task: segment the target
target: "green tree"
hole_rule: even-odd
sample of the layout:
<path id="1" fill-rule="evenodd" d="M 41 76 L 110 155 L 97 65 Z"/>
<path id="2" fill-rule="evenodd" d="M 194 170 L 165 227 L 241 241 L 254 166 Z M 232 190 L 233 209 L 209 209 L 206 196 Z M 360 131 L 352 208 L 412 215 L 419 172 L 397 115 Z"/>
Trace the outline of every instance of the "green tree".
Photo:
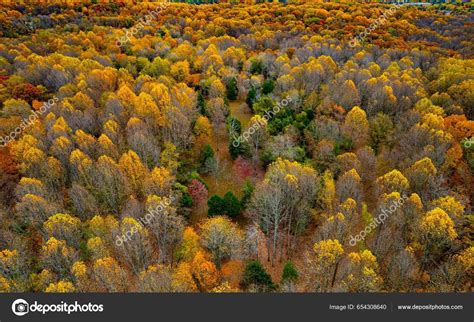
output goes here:
<path id="1" fill-rule="evenodd" d="M 251 181 L 247 179 L 245 182 L 243 187 L 242 190 L 241 209 L 244 209 L 247 205 L 250 200 L 254 190 L 255 190 L 255 186 L 254 185 Z"/>
<path id="2" fill-rule="evenodd" d="M 205 115 L 206 113 L 206 102 L 204 97 L 202 93 L 200 92 L 198 93 L 197 102 L 197 106 L 201 114 Z"/>
<path id="3" fill-rule="evenodd" d="M 224 214 L 232 218 L 235 218 L 240 214 L 241 210 L 241 205 L 239 201 L 234 195 L 233 193 L 229 191 L 225 194 L 223 199 L 224 207 Z"/>
<path id="4" fill-rule="evenodd" d="M 222 215 L 226 215 L 232 218 L 236 217 L 240 214 L 241 206 L 239 200 L 235 197 L 233 193 L 229 191 L 225 194 L 223 198 L 216 195 L 212 196 L 208 201 L 208 215 L 211 216 Z"/>
<path id="5" fill-rule="evenodd" d="M 262 61 L 257 59 L 252 59 L 251 61 L 250 70 L 249 70 L 251 74 L 261 74 L 263 71 L 264 67 Z"/>
<path id="6" fill-rule="evenodd" d="M 247 95 L 246 102 L 248 106 L 252 109 L 253 109 L 253 105 L 257 97 L 257 90 L 252 86 L 249 91 Z"/>
<path id="7" fill-rule="evenodd" d="M 262 85 L 262 94 L 266 95 L 272 93 L 275 87 L 275 83 L 272 79 L 268 79 L 264 81 Z"/>
<path id="8" fill-rule="evenodd" d="M 291 261 L 288 261 L 285 265 L 283 269 L 282 277 L 282 281 L 289 281 L 296 282 L 298 278 L 299 275 L 294 265 Z"/>
<path id="9" fill-rule="evenodd" d="M 226 85 L 226 95 L 228 99 L 232 101 L 236 100 L 238 95 L 237 80 L 234 78 L 232 78 Z"/>
<path id="10" fill-rule="evenodd" d="M 229 145 L 228 146 L 229 152 L 233 160 L 238 159 L 236 158 L 240 155 L 247 157 L 250 155 L 250 148 L 248 143 L 246 142 L 238 142 L 236 137 L 236 141 L 232 140 L 229 141 Z"/>
<path id="11" fill-rule="evenodd" d="M 216 195 L 213 195 L 208 201 L 208 215 L 211 216 L 222 215 L 224 212 L 224 203 L 222 198 Z"/>
<path id="12" fill-rule="evenodd" d="M 201 165 L 204 165 L 207 159 L 209 158 L 213 158 L 214 156 L 214 152 L 210 144 L 206 144 L 203 148 L 201 152 L 200 159 Z"/>
<path id="13" fill-rule="evenodd" d="M 270 111 L 274 108 L 275 104 L 274 100 L 267 96 L 262 96 L 262 97 L 258 99 L 258 100 L 253 106 L 253 110 L 254 110 L 256 114 L 258 114 L 262 115 L 269 111 Z"/>
<path id="14" fill-rule="evenodd" d="M 183 192 L 181 200 L 181 207 L 187 208 L 191 208 L 193 205 L 193 200 L 191 196 L 188 192 Z"/>
<path id="15" fill-rule="evenodd" d="M 248 262 L 244 270 L 240 284 L 242 288 L 249 291 L 262 292 L 270 292 L 276 289 L 276 287 L 273 282 L 270 275 L 266 271 L 259 261 L 252 261 Z"/>
<path id="16" fill-rule="evenodd" d="M 232 116 L 229 116 L 227 119 L 227 127 L 229 134 L 230 137 L 233 138 L 241 134 L 242 133 L 242 129 L 241 122 L 236 118 Z"/>

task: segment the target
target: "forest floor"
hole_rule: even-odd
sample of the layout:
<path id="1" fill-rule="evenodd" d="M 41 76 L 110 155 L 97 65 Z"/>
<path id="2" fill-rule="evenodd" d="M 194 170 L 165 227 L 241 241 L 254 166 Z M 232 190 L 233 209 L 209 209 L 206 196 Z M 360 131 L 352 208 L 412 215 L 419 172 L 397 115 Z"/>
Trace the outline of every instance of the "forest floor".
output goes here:
<path id="1" fill-rule="evenodd" d="M 222 197 L 226 192 L 230 191 L 238 198 L 243 197 L 241 192 L 244 182 L 238 175 L 234 167 L 234 161 L 231 157 L 228 149 L 229 139 L 227 131 L 223 130 L 216 134 L 211 144 L 218 162 L 218 170 L 215 174 L 203 175 L 201 176 L 208 186 L 209 198 L 214 195 L 218 195 Z M 288 260 L 285 255 L 283 259 L 275 260 L 273 265 L 267 259 L 266 248 L 263 241 L 261 247 L 260 261 L 270 275 L 276 284 L 280 281 L 284 265 L 290 259 L 298 269 L 303 268 L 306 251 L 311 249 L 311 246 L 314 242 L 315 233 L 317 226 L 313 223 L 308 228 L 304 234 L 298 238 L 294 253 Z M 241 123 L 243 133 L 248 127 L 249 121 L 253 115 L 250 109 L 245 102 L 239 101 L 230 102 L 231 115 L 238 119 Z M 191 221 L 194 225 L 198 225 L 203 219 L 207 218 L 207 214 L 208 208 L 206 202 L 198 208 L 193 210 Z M 257 166 L 255 175 L 256 183 L 263 178 L 264 170 L 261 166 Z M 248 224 L 248 220 L 241 218 L 237 221 L 242 229 Z"/>
<path id="2" fill-rule="evenodd" d="M 226 193 L 230 191 L 238 198 L 242 198 L 241 190 L 243 186 L 244 182 L 237 174 L 234 168 L 234 160 L 232 159 L 228 149 L 229 141 L 227 130 L 225 130 L 216 133 L 214 139 L 211 143 L 218 165 L 216 174 L 202 175 L 202 177 L 208 187 L 208 196 L 218 195 L 222 197 Z M 243 101 L 235 101 L 234 102 L 230 102 L 231 114 L 241 122 L 243 131 L 246 128 L 252 115 L 251 111 Z M 208 208 L 206 202 L 198 208 L 193 210 L 193 213 L 191 217 L 191 221 L 194 225 L 207 217 Z M 259 170 L 263 172 L 260 168 Z"/>

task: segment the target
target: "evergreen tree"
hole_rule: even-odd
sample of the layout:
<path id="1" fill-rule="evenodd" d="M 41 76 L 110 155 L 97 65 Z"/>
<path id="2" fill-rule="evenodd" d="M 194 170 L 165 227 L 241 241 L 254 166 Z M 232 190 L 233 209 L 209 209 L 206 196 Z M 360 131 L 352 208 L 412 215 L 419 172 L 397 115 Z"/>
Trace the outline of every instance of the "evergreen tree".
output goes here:
<path id="1" fill-rule="evenodd" d="M 213 195 L 208 201 L 208 215 L 211 216 L 215 216 L 224 214 L 224 203 L 222 198 L 216 195 Z"/>
<path id="2" fill-rule="evenodd" d="M 225 194 L 223 199 L 224 207 L 224 213 L 228 216 L 232 218 L 233 218 L 237 217 L 240 213 L 241 210 L 241 206 L 239 200 L 235 197 L 233 193 L 229 191 Z"/>
<path id="3" fill-rule="evenodd" d="M 204 165 L 205 161 L 209 158 L 213 158 L 214 156 L 214 152 L 210 144 L 206 144 L 201 152 L 200 160 L 202 165 Z"/>
<path id="4" fill-rule="evenodd" d="M 197 102 L 197 107 L 198 107 L 201 114 L 204 115 L 206 114 L 206 102 L 204 97 L 202 93 L 200 92 L 198 93 Z"/>
<path id="5" fill-rule="evenodd" d="M 224 195 L 224 199 L 216 195 L 212 196 L 208 201 L 208 216 L 226 215 L 232 218 L 236 217 L 240 214 L 241 208 L 240 203 L 233 193 L 229 191 Z"/>
<path id="6" fill-rule="evenodd" d="M 181 206 L 185 208 L 191 208 L 193 205 L 193 200 L 191 196 L 188 192 L 184 192 L 182 196 L 181 202 Z"/>
<path id="7" fill-rule="evenodd" d="M 274 89 L 275 88 L 275 84 L 273 80 L 272 79 L 268 79 L 264 81 L 262 87 L 262 94 L 266 95 L 271 93 Z"/>
<path id="8" fill-rule="evenodd" d="M 227 119 L 227 126 L 230 138 L 232 139 L 233 138 L 240 135 L 242 133 L 242 129 L 241 122 L 236 118 L 232 116 L 229 116 Z"/>
<path id="9" fill-rule="evenodd" d="M 255 291 L 260 292 L 269 292 L 275 290 L 276 288 L 270 276 L 266 271 L 259 261 L 252 261 L 248 262 L 244 270 L 240 285 L 243 289 Z"/>
<path id="10" fill-rule="evenodd" d="M 262 61 L 257 59 L 255 59 L 251 61 L 250 72 L 252 74 L 261 74 L 263 71 L 264 67 Z"/>
<path id="11" fill-rule="evenodd" d="M 235 144 L 233 139 L 229 141 L 229 147 L 228 145 L 229 152 L 233 160 L 234 160 L 240 155 L 244 156 L 245 157 L 249 157 L 250 155 L 250 149 L 248 143 L 244 142 L 240 142 L 239 144 Z"/>
<path id="12" fill-rule="evenodd" d="M 232 78 L 226 85 L 226 93 L 227 98 L 232 101 L 236 100 L 238 95 L 237 80 L 234 78 Z"/>
<path id="13" fill-rule="evenodd" d="M 241 209 L 245 209 L 245 208 L 250 200 L 252 195 L 255 188 L 255 187 L 251 181 L 247 179 L 245 182 L 243 187 L 242 190 Z"/>
<path id="14" fill-rule="evenodd" d="M 282 278 L 282 282 L 290 282 L 295 283 L 297 280 L 299 275 L 294 265 L 291 261 L 288 261 L 285 265 L 283 269 Z"/>
<path id="15" fill-rule="evenodd" d="M 256 100 L 257 96 L 257 90 L 252 86 L 249 91 L 247 95 L 246 102 L 248 106 L 252 109 L 253 109 L 253 105 Z"/>

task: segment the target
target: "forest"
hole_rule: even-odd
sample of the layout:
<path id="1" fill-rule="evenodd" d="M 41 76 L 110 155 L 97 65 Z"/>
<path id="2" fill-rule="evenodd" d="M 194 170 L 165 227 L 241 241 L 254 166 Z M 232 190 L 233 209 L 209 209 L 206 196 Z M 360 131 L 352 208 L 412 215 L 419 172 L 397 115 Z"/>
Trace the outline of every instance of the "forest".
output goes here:
<path id="1" fill-rule="evenodd" d="M 470 3 L 444 4 L 421 7 L 350 1 L 222 2 L 207 4 L 123 1 L 56 1 L 1 1 L 0 8 L 0 292 L 472 292 L 474 288 L 474 14 Z"/>

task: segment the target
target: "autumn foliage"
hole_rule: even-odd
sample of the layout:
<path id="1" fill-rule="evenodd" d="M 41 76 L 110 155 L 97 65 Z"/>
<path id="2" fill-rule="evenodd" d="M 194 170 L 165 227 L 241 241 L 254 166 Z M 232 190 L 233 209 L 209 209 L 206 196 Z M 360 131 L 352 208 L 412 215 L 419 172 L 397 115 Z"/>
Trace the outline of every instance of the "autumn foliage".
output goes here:
<path id="1" fill-rule="evenodd" d="M 386 3 L 311 2 L 292 1 L 202 4 L 168 3 L 153 20 L 119 44 L 141 17 L 154 8 L 155 2 L 122 1 L 118 4 L 107 1 L 49 1 L 34 5 L 1 1 L 0 18 L 0 292 L 463 292 L 472 291 L 473 262 L 474 112 L 474 51 L 468 7 L 461 4 L 442 4 L 424 8 L 402 6 L 362 42 L 352 47 L 349 41 L 389 8 Z M 42 111 L 43 104 L 57 97 L 55 103 Z M 352 237 L 365 235 L 352 244 Z"/>

